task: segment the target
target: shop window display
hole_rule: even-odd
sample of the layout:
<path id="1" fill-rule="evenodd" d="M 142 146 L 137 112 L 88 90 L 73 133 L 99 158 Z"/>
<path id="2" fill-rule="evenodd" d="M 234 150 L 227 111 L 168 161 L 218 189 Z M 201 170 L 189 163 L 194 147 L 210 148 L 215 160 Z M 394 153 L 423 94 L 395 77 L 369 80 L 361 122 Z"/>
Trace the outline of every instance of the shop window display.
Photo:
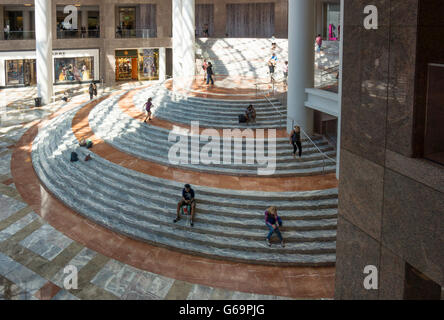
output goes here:
<path id="1" fill-rule="evenodd" d="M 6 67 L 6 86 L 27 85 L 31 85 L 36 83 L 36 65 L 35 60 L 31 59 L 9 60 L 5 61 Z"/>
<path id="2" fill-rule="evenodd" d="M 140 49 L 139 52 L 139 80 L 158 80 L 159 78 L 158 67 L 159 63 L 158 59 L 159 55 L 159 49 Z"/>
<path id="3" fill-rule="evenodd" d="M 94 66 L 93 57 L 78 57 L 74 58 L 55 58 L 55 83 L 66 82 L 76 82 L 89 81 L 93 80 L 94 74 Z"/>

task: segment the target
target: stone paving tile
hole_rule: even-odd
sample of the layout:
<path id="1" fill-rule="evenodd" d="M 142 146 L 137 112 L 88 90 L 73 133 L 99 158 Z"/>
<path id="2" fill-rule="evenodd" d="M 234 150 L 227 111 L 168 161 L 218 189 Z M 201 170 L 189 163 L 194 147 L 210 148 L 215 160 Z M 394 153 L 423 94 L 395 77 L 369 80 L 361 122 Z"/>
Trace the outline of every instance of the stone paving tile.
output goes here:
<path id="1" fill-rule="evenodd" d="M 36 213 L 32 212 L 31 212 L 16 222 L 12 224 L 8 227 L 7 228 L 0 231 L 0 242 L 6 240 L 28 225 L 35 220 L 39 218 L 39 217 Z"/>
<path id="2" fill-rule="evenodd" d="M 135 286 L 130 287 L 129 291 L 133 291 L 138 292 L 142 296 L 146 294 L 157 297 L 159 299 L 164 299 L 168 293 L 172 286 L 175 280 L 170 278 L 155 274 L 145 271 L 139 271 L 140 275 L 135 279 Z"/>
<path id="3" fill-rule="evenodd" d="M 27 215 L 34 211 L 31 207 L 28 206 L 18 211 L 14 214 L 7 218 L 1 221 L 0 222 L 0 231 L 5 229 L 9 227 L 13 224 L 22 219 Z M 34 220 L 37 220 L 42 221 L 41 216 L 40 218 L 37 214 L 37 219 Z M 21 230 L 17 230 L 16 233 L 20 231 Z"/>
<path id="4" fill-rule="evenodd" d="M 210 300 L 231 300 L 233 295 L 233 293 L 232 291 L 216 288 L 215 287 L 209 299 Z"/>
<path id="5" fill-rule="evenodd" d="M 9 217 L 20 210 L 28 206 L 24 203 L 5 195 L 1 194 L 0 195 L 0 221 L 1 221 Z"/>
<path id="6" fill-rule="evenodd" d="M 80 299 L 69 292 L 63 289 L 59 291 L 51 300 L 80 300 Z"/>
<path id="7" fill-rule="evenodd" d="M 59 271 L 64 269 L 68 264 L 69 266 L 69 261 L 73 259 L 83 248 L 81 244 L 73 242 L 65 249 L 55 258 L 49 262 L 45 259 L 40 256 L 39 255 L 37 260 L 46 260 L 42 263 L 34 263 L 34 260 L 26 266 L 43 277 L 48 279 L 52 279 L 55 275 Z"/>
<path id="8" fill-rule="evenodd" d="M 212 295 L 214 288 L 208 287 L 209 286 L 197 285 L 193 285 L 193 286 L 187 298 L 187 300 L 209 300 Z"/>
<path id="9" fill-rule="evenodd" d="M 87 248 L 83 248 L 74 258 L 69 261 L 66 265 L 72 265 L 76 267 L 78 272 L 80 273 L 80 272 L 84 266 L 88 264 L 88 262 L 92 260 L 97 254 L 96 252 Z M 54 283 L 61 287 L 64 287 L 63 283 L 66 275 L 64 272 L 64 268 L 61 268 L 51 279 Z"/>
<path id="10" fill-rule="evenodd" d="M 118 297 L 120 297 L 129 289 L 139 273 L 137 269 L 127 265 L 125 265 L 115 260 L 110 260 L 96 275 L 91 281 L 92 283 L 101 288 L 102 288 Z"/>
<path id="11" fill-rule="evenodd" d="M 10 152 L 0 157 L 0 174 L 10 176 L 10 163 L 12 154 Z"/>
<path id="12" fill-rule="evenodd" d="M 25 239 L 20 242 L 23 247 L 27 248 L 32 251 L 51 261 L 67 247 L 74 241 L 67 237 L 49 225 L 45 224 L 39 229 L 34 232 Z"/>
<path id="13" fill-rule="evenodd" d="M 193 285 L 187 282 L 182 281 L 178 280 L 175 280 L 173 284 L 165 298 L 165 300 L 186 300 L 191 290 Z"/>
<path id="14" fill-rule="evenodd" d="M 0 274 L 9 280 L 13 282 L 19 287 L 24 290 L 32 294 L 35 293 L 47 283 L 47 280 L 15 261 L 4 254 L 0 253 Z"/>

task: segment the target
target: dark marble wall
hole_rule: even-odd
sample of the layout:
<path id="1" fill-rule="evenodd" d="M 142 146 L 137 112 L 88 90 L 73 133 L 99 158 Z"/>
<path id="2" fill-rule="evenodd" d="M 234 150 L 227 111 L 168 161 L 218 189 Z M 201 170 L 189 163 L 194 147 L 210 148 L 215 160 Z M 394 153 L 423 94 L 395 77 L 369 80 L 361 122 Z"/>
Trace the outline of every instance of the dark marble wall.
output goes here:
<path id="1" fill-rule="evenodd" d="M 421 158 L 424 147 L 424 131 L 427 83 L 427 63 L 444 63 L 444 43 L 441 38 L 444 33 L 444 1 L 418 0 L 345 0 L 344 27 L 341 164 L 339 192 L 339 220 L 337 246 L 336 299 L 403 299 L 405 291 L 405 265 L 409 264 L 438 285 L 444 287 L 444 167 Z M 379 290 L 369 290 L 363 288 L 364 265 L 376 265 L 379 270 Z M 379 28 L 375 30 L 366 30 L 363 25 L 365 15 L 363 11 L 366 5 L 376 5 L 379 12 Z"/>

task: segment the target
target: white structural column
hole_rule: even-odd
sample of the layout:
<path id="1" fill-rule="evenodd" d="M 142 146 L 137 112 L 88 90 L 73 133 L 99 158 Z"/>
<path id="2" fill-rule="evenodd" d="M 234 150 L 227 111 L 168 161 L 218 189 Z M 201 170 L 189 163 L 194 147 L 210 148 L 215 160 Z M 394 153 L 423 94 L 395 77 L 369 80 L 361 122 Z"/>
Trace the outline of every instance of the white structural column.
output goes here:
<path id="1" fill-rule="evenodd" d="M 195 0 L 182 0 L 182 10 L 183 32 L 183 64 L 182 66 L 183 76 L 187 77 L 191 77 L 195 75 L 195 16 Z"/>
<path id="2" fill-rule="evenodd" d="M 314 28 L 314 19 L 315 13 L 313 0 L 290 0 L 288 4 L 289 8 L 288 29 L 288 57 L 289 65 L 287 106 L 288 115 L 287 130 L 290 131 L 293 121 L 302 127 L 308 134 L 312 134 L 313 130 L 313 110 L 305 107 L 306 96 L 305 89 L 314 87 L 314 43 L 315 39 Z"/>
<path id="3" fill-rule="evenodd" d="M 173 71 L 173 75 L 176 79 L 184 77 L 194 76 L 195 72 L 195 0 L 173 0 Z"/>
<path id="4" fill-rule="evenodd" d="M 166 78 L 166 48 L 162 47 L 164 48 L 159 48 L 159 79 L 160 81 L 164 81 Z"/>
<path id="5" fill-rule="evenodd" d="M 35 0 L 35 21 L 36 43 L 36 58 L 37 80 L 37 84 L 38 96 L 42 98 L 43 105 L 50 103 L 53 92 L 53 79 L 52 44 L 51 13 L 51 0 Z"/>
<path id="6" fill-rule="evenodd" d="M 173 48 L 173 77 L 176 79 L 183 74 L 182 68 L 183 54 L 182 40 L 183 36 L 182 17 L 182 0 L 173 0 L 172 9 L 172 20 L 173 18 L 172 24 L 173 32 L 172 36 L 173 36 L 172 42 Z"/>

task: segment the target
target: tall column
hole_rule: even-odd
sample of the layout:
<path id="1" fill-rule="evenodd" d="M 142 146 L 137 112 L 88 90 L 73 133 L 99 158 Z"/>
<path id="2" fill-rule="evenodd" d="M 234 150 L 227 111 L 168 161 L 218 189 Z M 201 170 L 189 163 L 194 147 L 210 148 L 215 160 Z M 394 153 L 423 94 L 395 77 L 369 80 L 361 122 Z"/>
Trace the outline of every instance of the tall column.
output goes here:
<path id="1" fill-rule="evenodd" d="M 337 145 L 336 152 L 337 156 L 336 161 L 337 161 L 336 168 L 336 176 L 339 180 L 340 173 L 340 169 L 341 135 L 341 129 L 342 107 L 342 91 L 343 85 L 342 87 L 343 81 L 342 83 L 343 75 L 343 48 L 344 44 L 343 40 L 344 28 L 344 0 L 341 0 L 340 5 L 340 28 L 341 26 L 340 39 L 339 57 L 340 61 L 339 72 L 338 97 L 339 95 L 338 103 L 339 105 L 337 133 Z"/>
<path id="2" fill-rule="evenodd" d="M 182 0 L 173 0 L 172 17 L 173 35 L 172 39 L 173 53 L 173 77 L 176 79 L 181 76 L 183 72 L 182 69 L 183 49 L 182 47 L 183 43 L 182 38 L 183 38 L 182 15 Z"/>
<path id="3" fill-rule="evenodd" d="M 288 116 L 287 129 L 290 132 L 293 120 L 305 130 L 308 134 L 312 134 L 313 130 L 313 111 L 303 105 L 306 100 L 305 88 L 313 88 L 314 82 L 314 41 L 315 37 L 314 32 L 314 4 L 313 0 L 299 0 L 295 1 L 289 1 L 289 16 L 288 45 L 289 49 L 288 59 L 289 63 L 287 112 Z"/>
<path id="4" fill-rule="evenodd" d="M 88 11 L 86 10 L 82 10 L 81 13 L 81 25 L 77 27 L 81 30 L 82 27 L 84 27 L 86 31 L 85 36 L 86 37 L 88 37 Z"/>
<path id="5" fill-rule="evenodd" d="M 29 39 L 31 38 L 30 34 L 31 26 L 31 21 L 30 12 L 29 10 L 25 10 L 22 12 L 23 18 L 23 38 L 25 39 Z"/>
<path id="6" fill-rule="evenodd" d="M 166 48 L 162 47 L 164 48 L 159 48 L 159 79 L 160 81 L 164 81 L 166 78 Z"/>
<path id="7" fill-rule="evenodd" d="M 5 27 L 4 22 L 4 8 L 1 4 L 0 6 L 0 40 L 4 40 L 4 25 Z"/>
<path id="8" fill-rule="evenodd" d="M 183 38 L 183 44 L 182 48 L 183 52 L 183 62 L 182 66 L 183 76 L 187 77 L 191 77 L 195 75 L 196 71 L 195 54 L 195 0 L 182 0 L 182 4 Z"/>
<path id="9" fill-rule="evenodd" d="M 53 94 L 53 73 L 52 50 L 52 40 L 51 17 L 51 0 L 35 0 L 35 21 L 36 43 L 36 57 L 37 79 L 37 84 L 38 96 L 42 98 L 43 105 L 51 102 L 51 98 Z"/>

